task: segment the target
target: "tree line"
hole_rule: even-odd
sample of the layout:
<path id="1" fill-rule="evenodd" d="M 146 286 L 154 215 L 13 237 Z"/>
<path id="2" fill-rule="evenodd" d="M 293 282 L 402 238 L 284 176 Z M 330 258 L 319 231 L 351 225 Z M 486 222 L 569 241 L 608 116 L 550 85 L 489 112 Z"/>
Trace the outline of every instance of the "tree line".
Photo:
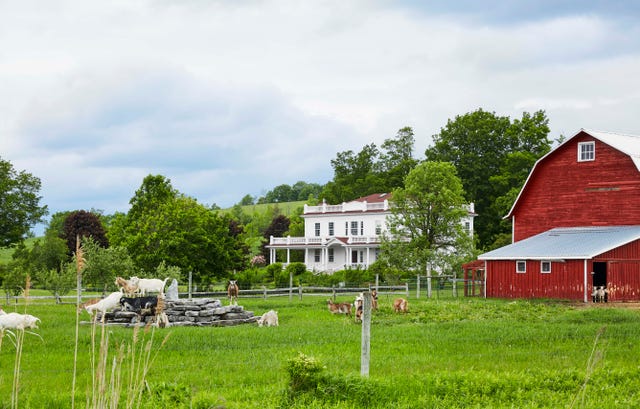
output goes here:
<path id="1" fill-rule="evenodd" d="M 22 243 L 33 225 L 44 220 L 48 208 L 39 202 L 40 179 L 24 172 L 16 172 L 8 161 L 0 159 L 0 247 L 15 246 L 12 263 L 0 266 L 3 289 L 16 292 L 25 287 L 26 277 L 61 293 L 74 284 L 75 239 L 80 236 L 87 261 L 84 276 L 88 284 L 106 289 L 117 275 L 169 276 L 184 280 L 189 272 L 200 286 L 239 272 L 260 267 L 268 254 L 264 247 L 270 236 L 303 236 L 302 206 L 287 217 L 279 210 L 278 203 L 294 201 L 341 203 L 374 193 L 391 192 L 396 210 L 389 226 L 411 236 L 413 245 L 391 237 L 385 242 L 382 260 L 387 268 L 424 269 L 429 264 L 442 262 L 439 248 L 458 246 L 466 259 L 472 257 L 472 249 L 487 250 L 510 242 L 510 225 L 502 217 L 510 208 L 535 161 L 551 149 L 547 116 L 543 111 L 522 114 L 521 118 L 513 119 L 480 109 L 449 120 L 433 138 L 421 159 L 414 153 L 415 137 L 412 127 L 404 127 L 378 147 L 372 143 L 364 146 L 357 152 L 350 150 L 339 153 L 330 161 L 334 177 L 323 186 L 300 181 L 291 186 L 280 184 L 259 199 L 246 194 L 230 211 L 222 212 L 216 205 L 206 206 L 176 190 L 164 175 L 148 175 L 130 200 L 129 212 L 106 215 L 93 209 L 57 213 L 52 216 L 42 237 L 29 249 Z M 461 242 L 453 220 L 460 215 L 461 205 L 474 201 L 477 215 L 475 243 Z M 241 206 L 258 203 L 271 203 L 264 212 L 246 213 Z"/>

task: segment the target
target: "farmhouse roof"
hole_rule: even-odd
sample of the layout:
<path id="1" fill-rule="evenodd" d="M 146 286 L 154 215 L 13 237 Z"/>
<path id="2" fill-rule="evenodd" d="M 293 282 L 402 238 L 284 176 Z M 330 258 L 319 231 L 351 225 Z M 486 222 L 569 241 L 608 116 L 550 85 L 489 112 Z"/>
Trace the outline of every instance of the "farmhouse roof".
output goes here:
<path id="1" fill-rule="evenodd" d="M 522 194 L 525 190 L 538 164 L 546 159 L 550 155 L 562 146 L 568 143 L 577 136 L 583 132 L 604 143 L 629 156 L 640 173 L 640 136 L 625 134 L 602 131 L 591 130 L 582 128 L 578 132 L 542 157 L 536 161 L 516 199 L 513 204 L 508 214 L 504 217 L 505 219 L 511 217 Z"/>
<path id="2" fill-rule="evenodd" d="M 504 247 L 479 255 L 478 260 L 515 260 L 519 259 L 538 260 L 583 259 L 590 259 L 600 254 L 640 239 L 640 226 L 596 226 L 582 227 L 555 228 Z"/>

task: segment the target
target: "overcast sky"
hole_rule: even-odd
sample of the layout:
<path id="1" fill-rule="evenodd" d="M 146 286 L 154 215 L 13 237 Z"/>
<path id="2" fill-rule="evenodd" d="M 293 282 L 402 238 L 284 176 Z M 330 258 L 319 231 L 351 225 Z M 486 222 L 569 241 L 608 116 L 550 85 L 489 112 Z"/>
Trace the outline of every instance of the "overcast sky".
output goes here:
<path id="1" fill-rule="evenodd" d="M 403 127 L 412 126 L 416 136 L 416 157 L 422 158 L 434 135 L 451 118 L 480 108 L 514 118 L 543 108 L 550 120 L 551 137 L 574 135 L 581 127 L 640 135 L 640 3 L 635 1 L 418 1 L 335 0 L 321 1 L 222 0 L 90 1 L 0 1 L 0 157 L 41 179 L 43 201 L 52 212 L 94 208 L 109 213 L 128 210 L 128 203 L 145 176 L 158 173 L 170 179 L 175 188 L 207 205 L 231 206 L 247 194 L 258 197 L 278 185 L 302 181 L 324 184 L 334 176 L 329 162 L 339 151 L 358 150 L 372 142 L 379 145 Z"/>

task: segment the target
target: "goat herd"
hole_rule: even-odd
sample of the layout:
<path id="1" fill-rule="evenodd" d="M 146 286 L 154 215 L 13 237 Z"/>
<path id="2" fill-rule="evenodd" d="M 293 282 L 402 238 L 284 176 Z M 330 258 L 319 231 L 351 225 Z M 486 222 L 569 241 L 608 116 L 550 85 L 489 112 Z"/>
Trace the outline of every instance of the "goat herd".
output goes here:
<path id="1" fill-rule="evenodd" d="M 327 303 L 329 311 L 334 314 L 344 314 L 351 317 L 352 307 L 355 309 L 355 322 L 362 322 L 362 318 L 364 301 L 364 293 L 360 293 L 355 299 L 353 304 L 347 302 L 337 303 L 329 299 Z M 400 312 L 404 313 L 408 312 L 408 301 L 403 298 L 398 298 L 393 301 L 393 308 L 396 313 Z M 371 291 L 371 310 L 378 310 L 378 297 L 377 292 L 375 289 Z"/>

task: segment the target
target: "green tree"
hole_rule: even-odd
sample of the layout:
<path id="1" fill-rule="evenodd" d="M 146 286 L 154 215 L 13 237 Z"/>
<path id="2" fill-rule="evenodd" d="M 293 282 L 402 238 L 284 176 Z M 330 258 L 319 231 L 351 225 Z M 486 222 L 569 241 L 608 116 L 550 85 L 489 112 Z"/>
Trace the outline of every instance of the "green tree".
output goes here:
<path id="1" fill-rule="evenodd" d="M 348 201 L 374 193 L 379 192 L 383 185 L 382 181 L 378 172 L 376 172 L 379 151 L 375 144 L 372 143 L 364 146 L 362 150 L 357 154 L 350 150 L 338 153 L 335 159 L 331 160 L 331 164 L 334 170 L 334 179 L 326 184 L 321 194 L 329 203 L 339 203 Z"/>
<path id="2" fill-rule="evenodd" d="M 24 171 L 17 172 L 9 161 L 0 158 L 0 247 L 8 247 L 21 241 L 29 235 L 31 227 L 43 221 L 43 217 L 48 213 L 47 206 L 40 206 L 41 197 L 39 193 L 41 186 L 40 179 Z"/>
<path id="3" fill-rule="evenodd" d="M 475 209 L 478 214 L 475 223 L 480 248 L 491 248 L 498 237 L 511 231 L 501 220 L 504 215 L 494 204 L 498 198 L 514 197 L 510 192 L 514 188 L 519 189 L 523 184 L 530 169 L 527 161 L 517 161 L 512 157 L 513 163 L 507 164 L 511 154 L 522 152 L 529 152 L 535 160 L 550 151 L 551 143 L 547 136 L 549 132 L 548 121 L 544 111 L 538 111 L 533 114 L 523 113 L 522 118 L 511 121 L 509 117 L 500 116 L 480 109 L 448 121 L 446 126 L 440 130 L 439 134 L 433 136 L 434 144 L 425 151 L 427 160 L 449 162 L 453 163 L 463 184 L 466 201 L 475 203 Z M 500 175 L 508 169 L 511 175 L 505 175 L 501 183 L 493 185 L 492 178 Z M 520 169 L 512 169 L 515 164 L 524 167 Z"/>
<path id="4" fill-rule="evenodd" d="M 381 146 L 382 153 L 380 155 L 379 166 L 381 175 L 384 182 L 384 188 L 378 192 L 389 192 L 398 187 L 403 187 L 404 179 L 408 174 L 417 164 L 417 160 L 413 158 L 413 152 L 415 139 L 412 127 L 404 127 L 398 131 L 395 138 L 386 139 Z"/>
<path id="5" fill-rule="evenodd" d="M 247 206 L 255 204 L 255 200 L 251 195 L 247 194 L 241 200 L 239 204 L 241 206 Z"/>
<path id="6" fill-rule="evenodd" d="M 391 266 L 425 272 L 436 266 L 442 269 L 452 268 L 460 257 L 469 257 L 473 242 L 462 226 L 462 218 L 467 214 L 462 184 L 453 165 L 445 162 L 424 162 L 414 168 L 405 179 L 404 188 L 394 189 L 391 199 L 391 214 L 388 219 L 389 235 L 383 238 L 381 258 Z"/>

